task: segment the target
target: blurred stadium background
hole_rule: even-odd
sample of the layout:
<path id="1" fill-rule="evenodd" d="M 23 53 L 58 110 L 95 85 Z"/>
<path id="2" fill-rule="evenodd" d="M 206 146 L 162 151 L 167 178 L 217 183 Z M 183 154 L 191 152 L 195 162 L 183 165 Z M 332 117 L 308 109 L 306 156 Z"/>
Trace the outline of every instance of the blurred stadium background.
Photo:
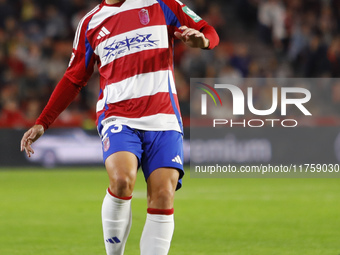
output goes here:
<path id="1" fill-rule="evenodd" d="M 216 28 L 221 38 L 221 45 L 213 51 L 202 51 L 188 48 L 181 43 L 176 43 L 175 53 L 176 83 L 185 125 L 188 125 L 189 109 L 189 77 L 339 77 L 340 71 L 340 0 L 292 0 L 288 1 L 272 0 L 185 0 L 186 4 Z M 69 62 L 74 33 L 79 19 L 99 1 L 77 0 L 62 0 L 58 1 L 44 0 L 0 0 L 0 128 L 26 128 L 32 125 L 46 103 L 54 87 L 62 76 Z M 62 114 L 53 127 L 81 127 L 85 129 L 94 129 L 94 108 L 98 93 L 98 71 L 71 106 Z M 319 125 L 339 124 L 340 83 L 334 86 L 316 88 L 320 99 L 315 107 L 319 109 L 316 117 L 327 117 Z M 257 94 L 262 96 L 261 100 L 269 100 L 266 96 L 268 87 L 261 87 Z M 332 109 L 323 109 L 323 102 L 331 102 Z"/>
<path id="2" fill-rule="evenodd" d="M 62 76 L 69 62 L 74 34 L 78 22 L 84 14 L 101 1 L 77 0 L 0 0 L 0 195 L 0 254 L 10 255 L 23 254 L 101 254 L 103 250 L 101 236 L 99 210 L 107 178 L 103 167 L 57 168 L 48 171 L 25 158 L 24 154 L 19 152 L 19 142 L 24 131 L 32 125 L 42 110 L 55 86 Z M 171 254 L 183 255 L 226 254 L 242 255 L 247 254 L 281 255 L 292 254 L 301 255 L 338 254 L 340 250 L 338 243 L 340 225 L 339 216 L 339 179 L 278 179 L 274 180 L 224 179 L 214 180 L 186 178 L 186 187 L 177 194 L 176 210 L 177 224 Z M 182 0 L 192 9 L 217 29 L 221 39 L 220 45 L 214 51 L 203 51 L 188 48 L 177 41 L 175 49 L 176 84 L 187 137 L 190 117 L 189 86 L 191 77 L 224 78 L 288 77 L 323 78 L 337 78 L 340 74 L 340 0 Z M 242 148 L 254 137 L 268 139 L 271 145 L 273 158 L 268 162 L 280 163 L 300 158 L 305 163 L 320 154 L 324 156 L 319 163 L 340 163 L 340 139 L 338 127 L 340 123 L 340 82 L 331 85 L 319 84 L 312 88 L 313 102 L 311 106 L 313 117 L 306 121 L 295 135 L 273 133 L 267 130 L 260 134 L 236 130 L 233 134 L 235 148 Z M 91 138 L 96 136 L 94 111 L 98 93 L 98 72 L 95 72 L 88 84 L 70 106 L 61 115 L 46 134 L 51 140 L 46 140 L 47 144 L 56 144 L 55 135 L 63 134 L 63 139 L 57 138 L 57 142 L 76 142 L 61 146 L 88 156 L 92 152 L 78 151 L 79 147 L 86 148 L 80 141 L 92 142 Z M 139 176 L 135 196 L 134 227 L 130 236 L 127 254 L 138 254 L 138 242 L 145 217 L 145 187 L 143 177 Z M 271 103 L 271 87 L 259 86 L 256 90 L 256 100 L 266 105 Z M 43 149 L 46 154 L 41 154 L 45 161 L 39 161 L 46 167 L 56 166 L 54 151 Z M 244 163 L 254 163 L 253 159 Z M 95 162 L 85 162 L 91 166 Z M 75 163 L 66 160 L 67 164 Z"/>
<path id="3" fill-rule="evenodd" d="M 186 4 L 216 28 L 221 38 L 221 44 L 212 51 L 203 51 L 189 48 L 177 41 L 175 48 L 175 64 L 176 84 L 187 138 L 189 134 L 190 111 L 189 90 L 190 78 L 239 78 L 274 77 L 337 78 L 340 72 L 340 0 L 292 0 L 288 1 L 272 0 L 186 0 Z M 1 165 L 26 165 L 27 161 L 22 154 L 18 152 L 17 146 L 23 131 L 32 125 L 42 110 L 55 86 L 62 76 L 69 62 L 74 34 L 78 22 L 85 13 L 101 1 L 77 0 L 64 0 L 58 1 L 44 0 L 0 0 L 0 140 L 7 148 L 2 147 L 0 159 Z M 322 83 L 307 87 L 313 94 L 312 103 L 307 107 L 313 112 L 313 117 L 300 121 L 299 126 L 323 128 L 332 128 L 332 137 L 323 141 L 328 143 L 331 138 L 332 146 L 328 146 L 327 154 L 333 154 L 333 161 L 337 162 L 340 155 L 335 155 L 333 145 L 336 141 L 338 133 L 336 128 L 340 123 L 340 80 L 334 80 L 333 84 Z M 99 76 L 96 70 L 90 81 L 71 105 L 59 117 L 48 132 L 55 132 L 55 128 L 80 128 L 92 135 L 96 135 L 95 126 L 95 105 L 97 100 Z M 254 101 L 259 110 L 271 104 L 271 86 L 259 86 L 254 89 Z M 337 143 L 336 148 L 340 148 L 340 138 Z M 315 136 L 320 133 L 316 128 Z"/>

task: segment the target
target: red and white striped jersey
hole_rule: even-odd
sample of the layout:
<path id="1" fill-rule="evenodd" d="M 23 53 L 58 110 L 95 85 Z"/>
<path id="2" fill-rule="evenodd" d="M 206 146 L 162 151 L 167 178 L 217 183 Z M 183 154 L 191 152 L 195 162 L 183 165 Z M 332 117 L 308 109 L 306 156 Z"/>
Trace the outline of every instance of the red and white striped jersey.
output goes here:
<path id="1" fill-rule="evenodd" d="M 83 17 L 78 26 L 75 36 L 71 60 L 65 75 L 71 82 L 82 86 L 86 84 L 92 73 L 96 63 L 100 74 L 100 92 L 96 108 L 98 130 L 100 135 L 104 124 L 108 123 L 128 125 L 132 128 L 154 131 L 163 130 L 174 130 L 182 132 L 181 118 L 174 80 L 173 63 L 173 49 L 174 33 L 178 27 L 184 25 L 201 31 L 209 25 L 187 7 L 177 0 L 127 0 L 119 4 L 109 5 L 104 1 Z"/>

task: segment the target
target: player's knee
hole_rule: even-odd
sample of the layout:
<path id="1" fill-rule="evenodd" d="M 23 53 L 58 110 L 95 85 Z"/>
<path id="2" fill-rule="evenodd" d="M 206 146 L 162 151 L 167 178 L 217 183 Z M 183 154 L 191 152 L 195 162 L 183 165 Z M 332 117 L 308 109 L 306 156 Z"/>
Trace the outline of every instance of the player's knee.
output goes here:
<path id="1" fill-rule="evenodd" d="M 173 207 L 174 191 L 170 188 L 163 187 L 165 188 L 161 188 L 155 192 L 151 193 L 149 199 L 149 207 L 154 208 L 166 209 L 170 209 Z"/>
<path id="2" fill-rule="evenodd" d="M 126 175 L 119 175 L 112 178 L 110 178 L 110 188 L 111 192 L 117 196 L 122 197 L 124 197 L 131 196 L 133 189 L 134 184 L 134 180 L 132 176 Z"/>

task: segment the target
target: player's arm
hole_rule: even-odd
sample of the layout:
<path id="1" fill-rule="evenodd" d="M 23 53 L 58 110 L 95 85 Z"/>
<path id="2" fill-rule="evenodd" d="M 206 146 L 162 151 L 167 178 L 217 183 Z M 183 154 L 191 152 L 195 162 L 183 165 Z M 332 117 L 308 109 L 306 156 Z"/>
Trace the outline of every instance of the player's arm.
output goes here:
<path id="1" fill-rule="evenodd" d="M 21 151 L 25 150 L 26 154 L 30 157 L 34 152 L 31 146 L 31 144 L 44 134 L 45 131 L 55 120 L 67 107 L 75 98 L 81 90 L 81 86 L 72 83 L 65 75 L 58 84 L 54 90 L 48 102 L 43 111 L 37 120 L 34 126 L 27 131 L 23 136 L 21 142 Z"/>
<path id="2" fill-rule="evenodd" d="M 25 151 L 28 157 L 32 156 L 30 155 L 33 154 L 34 154 L 34 150 L 32 149 L 31 144 L 44 134 L 44 129 L 42 125 L 35 125 L 29 129 L 23 136 L 21 140 L 21 151 Z"/>
<path id="3" fill-rule="evenodd" d="M 80 22 L 76 34 L 74 42 L 72 55 L 70 63 L 63 77 L 57 85 L 43 111 L 37 120 L 34 126 L 29 129 L 23 136 L 21 142 L 21 151 L 25 151 L 29 158 L 35 151 L 32 149 L 31 144 L 44 134 L 44 133 L 55 120 L 67 107 L 75 98 L 79 93 L 82 87 L 85 86 L 88 80 L 92 74 L 95 61 L 95 57 L 89 45 L 85 45 L 87 41 L 85 38 L 87 24 L 84 22 Z"/>
<path id="4" fill-rule="evenodd" d="M 175 31 L 175 36 L 179 39 L 183 41 L 184 43 L 190 47 L 197 48 L 208 49 L 210 45 L 210 40 L 206 37 L 204 33 L 203 33 L 198 30 L 191 28 L 186 27 L 188 26 L 182 26 L 178 28 L 181 31 Z"/>
<path id="5" fill-rule="evenodd" d="M 219 37 L 215 29 L 181 2 L 177 0 L 163 0 L 171 11 L 165 11 L 165 13 L 173 12 L 176 15 L 168 15 L 168 24 L 176 27 L 175 37 L 181 40 L 186 44 L 191 47 L 206 49 L 212 49 L 218 45 L 219 41 Z"/>

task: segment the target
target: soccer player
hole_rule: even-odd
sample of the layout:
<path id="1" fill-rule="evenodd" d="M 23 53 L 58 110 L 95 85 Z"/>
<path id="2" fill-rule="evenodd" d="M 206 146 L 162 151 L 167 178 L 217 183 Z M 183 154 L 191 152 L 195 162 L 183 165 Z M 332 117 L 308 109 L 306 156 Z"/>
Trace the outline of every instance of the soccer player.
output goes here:
<path id="1" fill-rule="evenodd" d="M 102 219 L 105 248 L 108 255 L 123 255 L 131 224 L 131 201 L 137 170 L 141 165 L 147 185 L 147 216 L 140 242 L 141 255 L 163 255 L 168 254 L 174 229 L 173 204 L 175 190 L 181 187 L 181 180 L 184 174 L 183 163 L 182 124 L 174 81 L 173 62 L 173 40 L 179 38 L 188 46 L 211 50 L 220 42 L 215 30 L 186 6 L 177 0 L 105 0 L 81 19 L 76 31 L 70 63 L 64 75 L 52 94 L 49 101 L 33 127 L 24 134 L 21 143 L 21 151 L 25 150 L 29 157 L 35 152 L 30 145 L 37 140 L 59 115 L 73 100 L 91 76 L 96 63 L 100 74 L 100 92 L 96 108 L 98 132 L 102 140 L 103 158 L 109 178 L 109 187 L 102 206 Z"/>

